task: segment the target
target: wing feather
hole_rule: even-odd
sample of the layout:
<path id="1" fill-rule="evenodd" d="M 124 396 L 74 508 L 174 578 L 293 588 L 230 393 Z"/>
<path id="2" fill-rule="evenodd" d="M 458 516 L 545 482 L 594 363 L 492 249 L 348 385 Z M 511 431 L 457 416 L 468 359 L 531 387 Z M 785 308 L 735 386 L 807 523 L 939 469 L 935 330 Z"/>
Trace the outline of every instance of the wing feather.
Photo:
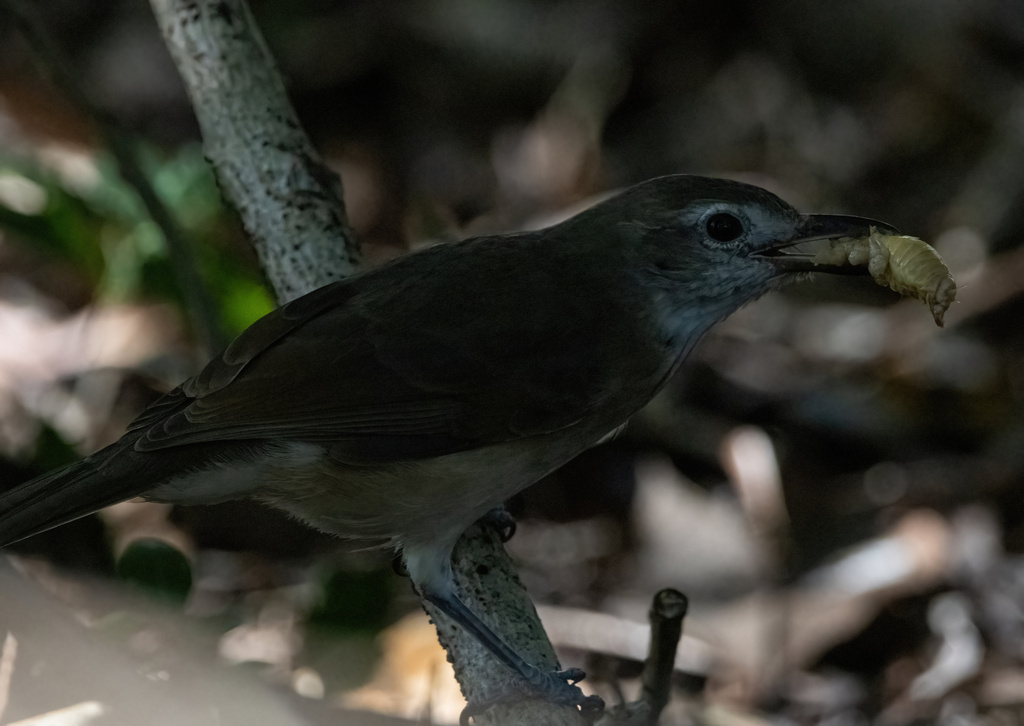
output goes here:
<path id="1" fill-rule="evenodd" d="M 603 334 L 616 311 L 602 305 L 607 289 L 585 289 L 604 281 L 568 280 L 559 265 L 525 265 L 521 255 L 543 254 L 541 234 L 534 233 L 509 246 L 507 238 L 484 238 L 467 243 L 436 247 L 301 297 L 258 321 L 201 372 L 146 410 L 131 428 L 146 430 L 134 446 L 141 451 L 211 441 L 273 438 L 329 443 L 337 457 L 355 461 L 432 456 L 563 429 L 589 416 L 628 387 L 621 376 L 652 374 L 646 368 L 630 370 L 623 362 L 630 356 L 647 361 L 626 342 Z"/>

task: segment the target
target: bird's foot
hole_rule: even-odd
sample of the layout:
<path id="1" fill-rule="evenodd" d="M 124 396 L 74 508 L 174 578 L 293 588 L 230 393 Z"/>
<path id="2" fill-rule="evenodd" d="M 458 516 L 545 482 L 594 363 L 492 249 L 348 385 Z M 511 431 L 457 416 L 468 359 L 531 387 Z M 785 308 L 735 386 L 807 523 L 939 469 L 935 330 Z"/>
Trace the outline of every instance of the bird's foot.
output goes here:
<path id="1" fill-rule="evenodd" d="M 482 525 L 497 532 L 503 544 L 507 542 L 515 535 L 517 524 L 515 518 L 503 507 L 497 507 L 487 512 L 480 520 Z"/>
<path id="2" fill-rule="evenodd" d="M 521 677 L 515 677 L 503 687 L 466 706 L 460 718 L 460 724 L 467 726 L 470 718 L 485 711 L 493 706 L 518 702 L 529 699 L 543 700 L 557 705 L 578 707 L 581 713 L 590 719 L 596 718 L 603 710 L 605 705 L 602 699 L 597 695 L 586 696 L 576 684 L 586 676 L 582 669 L 572 668 L 561 671 L 547 672 L 532 667 L 531 672 Z"/>

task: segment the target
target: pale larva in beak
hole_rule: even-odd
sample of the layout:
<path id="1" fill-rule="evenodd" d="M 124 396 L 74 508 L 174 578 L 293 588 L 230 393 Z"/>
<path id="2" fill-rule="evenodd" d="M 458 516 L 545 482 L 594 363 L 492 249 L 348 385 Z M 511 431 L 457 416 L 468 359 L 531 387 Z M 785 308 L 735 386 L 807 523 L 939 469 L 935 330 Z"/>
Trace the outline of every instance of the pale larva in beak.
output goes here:
<path id="1" fill-rule="evenodd" d="M 830 246 L 817 254 L 812 261 L 817 264 L 836 264 L 867 265 L 870 274 L 878 284 L 888 287 L 901 295 L 916 298 L 928 304 L 937 325 L 942 326 L 945 312 L 956 298 L 956 284 L 947 267 L 935 249 L 919 238 L 899 235 L 884 235 L 872 226 L 869 237 L 839 239 L 831 241 Z"/>

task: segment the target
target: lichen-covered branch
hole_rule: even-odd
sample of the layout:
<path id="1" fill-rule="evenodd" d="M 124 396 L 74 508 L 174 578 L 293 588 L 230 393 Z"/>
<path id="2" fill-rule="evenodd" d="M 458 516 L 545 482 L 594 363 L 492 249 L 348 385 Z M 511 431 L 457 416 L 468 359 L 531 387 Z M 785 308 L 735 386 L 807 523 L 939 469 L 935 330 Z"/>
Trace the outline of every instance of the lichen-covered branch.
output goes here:
<path id="1" fill-rule="evenodd" d="M 324 164 L 297 120 L 276 67 L 244 0 L 151 0 L 151 4 L 164 37 L 192 101 L 202 131 L 204 149 L 227 199 L 236 208 L 280 304 L 307 292 L 351 274 L 359 265 L 359 247 L 347 221 L 339 177 Z"/>
<path id="2" fill-rule="evenodd" d="M 457 595 L 472 608 L 524 658 L 541 669 L 555 671 L 559 666 L 557 658 L 540 622 L 533 604 L 521 583 L 497 533 L 492 528 L 476 524 L 465 533 L 454 549 L 453 564 Z M 447 651 L 464 694 L 470 702 L 486 701 L 489 696 L 507 689 L 510 675 L 479 642 L 469 636 L 431 605 L 424 605 L 437 628 L 440 641 Z M 584 719 L 576 707 L 558 706 L 545 702 L 531 701 L 497 706 L 472 717 L 475 725 L 514 726 L 582 726 Z"/>
<path id="3" fill-rule="evenodd" d="M 238 210 L 280 304 L 356 271 L 360 251 L 347 221 L 338 177 L 323 164 L 298 122 L 273 61 L 243 0 L 150 0 L 156 17 L 192 100 L 203 136 L 204 148 L 226 197 Z M 508 639 L 509 644 L 543 667 L 555 666 L 554 654 L 532 606 L 499 540 L 478 532 L 470 539 L 464 537 L 456 549 L 454 567 L 460 598 Z M 488 692 L 494 682 L 507 683 L 508 673 L 469 635 L 428 609 L 439 622 L 439 630 L 465 694 L 470 697 Z M 503 707 L 500 714 L 482 714 L 476 722 L 529 726 L 580 724 L 578 711 L 543 703 L 527 703 Z"/>

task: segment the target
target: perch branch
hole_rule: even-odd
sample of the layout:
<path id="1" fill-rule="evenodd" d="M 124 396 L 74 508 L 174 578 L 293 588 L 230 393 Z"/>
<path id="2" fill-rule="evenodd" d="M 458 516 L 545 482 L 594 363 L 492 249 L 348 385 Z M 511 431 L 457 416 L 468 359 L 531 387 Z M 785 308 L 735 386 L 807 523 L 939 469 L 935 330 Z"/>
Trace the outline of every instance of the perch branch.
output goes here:
<path id="1" fill-rule="evenodd" d="M 206 152 L 227 198 L 237 209 L 280 303 L 353 273 L 359 265 L 359 250 L 342 204 L 340 179 L 323 164 L 298 122 L 272 58 L 243 0 L 150 0 L 156 17 L 192 100 L 201 128 Z M 511 646 L 530 656 L 538 654 L 538 665 L 554 665 L 554 653 L 502 547 L 497 539 L 477 536 L 460 540 L 453 563 L 459 594 L 478 615 L 497 625 Z M 468 697 L 487 692 L 488 684 L 509 677 L 473 638 L 427 607 L 438 624 L 441 638 L 455 664 L 461 687 Z M 578 711 L 535 702 L 502 707 L 501 724 L 578 724 Z M 475 720 L 479 723 L 494 723 L 495 714 L 484 713 Z M 476 587 L 484 567 L 489 573 L 486 587 Z"/>

